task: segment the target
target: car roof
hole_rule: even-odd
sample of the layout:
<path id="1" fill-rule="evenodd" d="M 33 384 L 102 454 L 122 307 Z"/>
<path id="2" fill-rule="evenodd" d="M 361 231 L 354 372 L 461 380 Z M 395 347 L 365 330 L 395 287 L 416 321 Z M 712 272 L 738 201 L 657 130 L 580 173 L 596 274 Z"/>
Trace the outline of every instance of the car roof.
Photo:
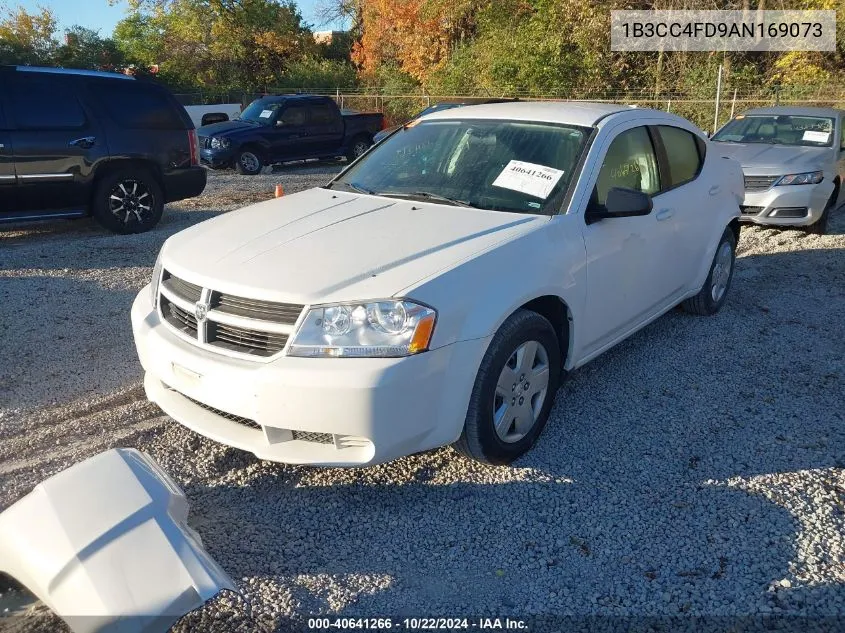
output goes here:
<path id="1" fill-rule="evenodd" d="M 524 101 L 461 106 L 458 110 L 451 108 L 425 115 L 425 120 L 449 119 L 454 117 L 481 119 L 504 119 L 561 123 L 586 127 L 592 127 L 600 120 L 612 114 L 633 110 L 631 106 L 619 104 L 572 101 L 542 102 L 530 102 Z"/>
<path id="2" fill-rule="evenodd" d="M 747 116 L 756 115 L 782 115 L 805 116 L 822 116 L 835 118 L 844 112 L 835 108 L 817 107 L 803 107 L 781 106 L 773 106 L 775 107 L 756 108 L 742 113 Z"/>
<path id="3" fill-rule="evenodd" d="M 114 72 L 50 67 L 28 66 L 19 65 L 17 66 L 5 66 L 0 66 L 0 70 L 30 73 L 36 73 L 55 74 L 75 76 L 86 76 L 106 79 L 137 80 L 132 76 Z"/>

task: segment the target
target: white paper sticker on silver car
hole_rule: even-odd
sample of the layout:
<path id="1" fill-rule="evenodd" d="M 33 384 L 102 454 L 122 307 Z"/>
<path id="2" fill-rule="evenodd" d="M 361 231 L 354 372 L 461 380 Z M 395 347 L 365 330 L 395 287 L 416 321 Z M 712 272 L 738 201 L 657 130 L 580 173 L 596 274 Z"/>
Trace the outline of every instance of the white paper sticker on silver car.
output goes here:
<path id="1" fill-rule="evenodd" d="M 547 198 L 564 173 L 564 171 L 541 165 L 515 160 L 511 160 L 492 184 L 496 186 L 521 192 L 542 199 Z"/>
<path id="2" fill-rule="evenodd" d="M 803 135 L 802 140 L 807 141 L 822 143 L 829 143 L 830 133 L 828 132 L 810 130 L 806 130 Z"/>

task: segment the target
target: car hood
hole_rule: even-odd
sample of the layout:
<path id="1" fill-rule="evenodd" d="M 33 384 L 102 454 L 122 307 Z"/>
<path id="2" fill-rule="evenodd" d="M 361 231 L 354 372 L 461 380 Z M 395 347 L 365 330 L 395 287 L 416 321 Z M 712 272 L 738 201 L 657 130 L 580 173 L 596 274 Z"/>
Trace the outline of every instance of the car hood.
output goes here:
<path id="1" fill-rule="evenodd" d="M 202 222 L 171 237 L 162 249 L 162 263 L 168 271 L 191 282 L 225 292 L 264 300 L 309 304 L 396 296 L 421 280 L 488 249 L 546 224 L 548 217 L 415 202 L 322 189 L 314 189 L 257 204 Z"/>
<path id="2" fill-rule="evenodd" d="M 255 130 L 259 125 L 238 120 L 232 120 L 208 125 L 197 128 L 197 134 L 204 137 L 221 136 L 230 136 L 246 130 Z"/>
<path id="3" fill-rule="evenodd" d="M 805 147 L 790 146 L 756 143 L 738 143 L 716 142 L 721 154 L 735 159 L 742 165 L 744 173 L 759 175 L 781 175 L 823 169 L 831 154 L 829 148 Z"/>

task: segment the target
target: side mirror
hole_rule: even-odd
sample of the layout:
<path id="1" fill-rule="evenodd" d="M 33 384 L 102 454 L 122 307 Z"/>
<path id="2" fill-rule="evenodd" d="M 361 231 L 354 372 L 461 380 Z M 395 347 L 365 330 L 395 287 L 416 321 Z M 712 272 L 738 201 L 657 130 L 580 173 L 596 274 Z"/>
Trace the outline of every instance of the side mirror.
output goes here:
<path id="1" fill-rule="evenodd" d="M 609 190 L 604 208 L 594 207 L 587 208 L 586 220 L 588 224 L 604 219 L 649 215 L 653 207 L 652 198 L 648 194 L 630 189 L 614 187 Z"/>

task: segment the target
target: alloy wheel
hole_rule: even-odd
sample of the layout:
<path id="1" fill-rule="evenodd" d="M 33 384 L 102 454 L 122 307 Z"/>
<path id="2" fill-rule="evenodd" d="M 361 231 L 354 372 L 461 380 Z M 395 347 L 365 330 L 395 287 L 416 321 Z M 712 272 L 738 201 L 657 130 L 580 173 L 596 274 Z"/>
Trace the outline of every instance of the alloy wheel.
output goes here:
<path id="1" fill-rule="evenodd" d="M 244 170 L 248 172 L 257 172 L 260 166 L 260 162 L 257 156 L 251 152 L 242 152 L 239 158 L 239 161 Z"/>
<path id="2" fill-rule="evenodd" d="M 128 224 L 133 219 L 142 224 L 151 218 L 154 199 L 149 189 L 142 181 L 131 179 L 120 181 L 111 191 L 109 197 L 109 211 L 124 224 Z"/>

